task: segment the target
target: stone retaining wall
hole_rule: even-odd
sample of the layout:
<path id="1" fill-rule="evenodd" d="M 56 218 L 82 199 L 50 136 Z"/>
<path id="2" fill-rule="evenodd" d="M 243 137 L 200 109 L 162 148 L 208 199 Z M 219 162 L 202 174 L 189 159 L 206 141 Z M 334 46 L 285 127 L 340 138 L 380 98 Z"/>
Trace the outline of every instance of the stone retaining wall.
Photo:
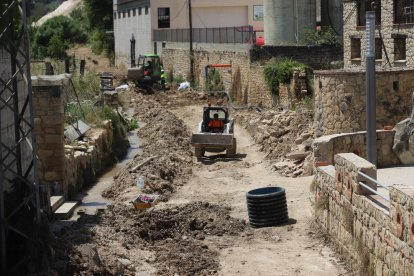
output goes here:
<path id="1" fill-rule="evenodd" d="M 359 131 L 365 129 L 366 116 L 365 107 L 366 98 L 365 87 L 365 73 L 360 71 L 331 70 L 333 71 L 314 71 L 314 101 L 315 111 L 316 137 L 338 133 Z M 414 90 L 414 70 L 396 70 L 379 71 L 376 74 L 377 100 L 377 128 L 380 129 L 387 125 L 393 126 L 409 116 L 411 112 L 411 96 Z"/>
<path id="2" fill-rule="evenodd" d="M 195 76 L 196 80 L 201 87 L 205 87 L 206 78 L 205 77 L 205 67 L 210 64 L 232 64 L 232 68 L 226 68 L 218 69 L 226 91 L 232 91 L 233 80 L 235 76 L 236 71 L 240 69 L 240 77 L 239 92 L 233 96 L 234 100 L 238 103 L 244 103 L 244 101 L 250 104 L 268 108 L 274 106 L 274 101 L 269 89 L 264 79 L 263 71 L 263 67 L 258 65 L 251 65 L 248 51 L 222 51 L 214 50 L 210 51 L 204 50 L 198 50 L 194 52 L 195 60 Z M 185 78 L 189 75 L 190 69 L 189 51 L 185 49 L 164 49 L 162 53 L 162 58 L 164 66 L 167 70 L 173 69 L 175 76 L 180 75 Z"/>
<path id="3" fill-rule="evenodd" d="M 312 145 L 314 156 L 314 165 L 325 163 L 331 165 L 334 163 L 334 156 L 339 153 L 352 152 L 364 158 L 366 157 L 366 131 L 361 131 L 361 132 L 337 134 L 323 136 L 315 139 Z M 397 156 L 394 152 L 392 148 L 393 147 L 395 131 L 393 130 L 377 130 L 377 163 L 378 167 L 385 167 L 401 164 Z"/>
<path id="4" fill-rule="evenodd" d="M 113 139 L 113 127 L 111 121 L 105 121 L 102 129 L 93 129 L 87 132 L 86 136 L 89 141 L 79 151 L 79 147 L 67 145 L 65 146 L 64 169 L 64 179 L 61 185 L 66 198 L 73 198 L 76 194 L 92 184 L 93 184 L 99 174 L 103 172 L 104 169 L 115 162 L 115 160 L 112 149 Z"/>
<path id="5" fill-rule="evenodd" d="M 69 85 L 70 75 L 65 74 L 54 76 L 37 76 L 32 78 L 33 86 L 33 100 L 35 119 L 35 128 L 38 162 L 38 177 L 40 181 L 56 193 L 63 194 L 67 198 L 75 195 L 75 193 L 80 191 L 86 186 L 92 184 L 96 177 L 105 167 L 114 162 L 113 150 L 112 149 L 114 131 L 110 121 L 105 122 L 102 129 L 96 129 L 89 130 L 86 134 L 86 138 L 87 142 L 74 142 L 72 146 L 65 145 L 64 133 L 65 123 L 64 105 Z"/>
<path id="6" fill-rule="evenodd" d="M 374 275 L 378 276 L 393 275 L 414 275 L 414 219 L 412 211 L 414 207 L 414 186 L 393 185 L 390 190 L 390 203 L 371 193 L 359 185 L 359 181 L 364 181 L 358 174 L 359 170 L 376 179 L 376 169 L 374 165 L 352 153 L 335 154 L 335 166 L 326 166 L 317 168 L 314 180 L 315 192 L 315 217 L 317 222 L 321 227 L 338 246 L 341 252 L 351 257 L 358 266 L 360 275 Z M 376 187 L 371 183 L 365 181 L 370 187 Z"/>

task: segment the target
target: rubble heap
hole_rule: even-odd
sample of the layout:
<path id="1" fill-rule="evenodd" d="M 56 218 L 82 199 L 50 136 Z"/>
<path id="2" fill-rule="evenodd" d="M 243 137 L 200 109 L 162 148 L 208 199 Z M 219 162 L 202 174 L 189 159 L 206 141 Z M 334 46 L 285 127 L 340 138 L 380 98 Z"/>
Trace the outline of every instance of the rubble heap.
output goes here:
<path id="1" fill-rule="evenodd" d="M 266 153 L 266 158 L 273 163 L 272 167 L 282 175 L 292 177 L 296 177 L 301 175 L 310 173 L 310 169 L 308 169 L 305 160 L 310 159 L 311 151 L 311 147 L 314 135 L 313 124 L 313 113 L 309 110 L 303 109 L 296 111 L 284 111 L 268 110 L 260 113 L 251 111 L 242 111 L 236 112 L 234 116 L 239 124 L 245 127 L 259 146 L 260 150 Z"/>
<path id="2" fill-rule="evenodd" d="M 134 102 L 138 117 L 138 121 L 145 123 L 139 129 L 138 133 L 139 137 L 144 142 L 139 147 L 143 150 L 128 165 L 127 169 L 120 172 L 114 179 L 114 183 L 108 189 L 104 191 L 103 195 L 114 200 L 118 199 L 122 200 L 121 196 L 128 187 L 135 186 L 136 181 L 140 176 L 144 177 L 145 181 L 144 193 L 153 193 L 160 194 L 160 201 L 166 201 L 174 190 L 176 186 L 181 186 L 191 174 L 192 161 L 192 151 L 190 147 L 190 134 L 183 122 L 170 112 L 161 106 L 156 102 L 141 95 L 136 95 Z M 136 166 L 152 156 L 153 159 L 135 171 L 130 171 Z"/>
<path id="3" fill-rule="evenodd" d="M 111 206 L 98 217 L 84 216 L 70 228 L 61 232 L 58 237 L 62 242 L 57 254 L 63 256 L 68 252 L 70 257 L 60 262 L 69 262 L 68 268 L 65 272 L 74 275 L 98 274 L 109 275 L 131 275 L 142 270 L 142 263 L 148 263 L 157 269 L 157 275 L 206 275 L 216 274 L 219 268 L 218 252 L 209 248 L 204 241 L 207 236 L 231 236 L 240 235 L 247 230 L 246 222 L 230 217 L 230 209 L 204 202 L 196 202 L 170 208 L 141 213 L 122 205 Z M 136 250 L 156 252 L 154 255 L 148 253 L 137 261 Z M 122 249 L 116 248 L 121 245 Z"/>

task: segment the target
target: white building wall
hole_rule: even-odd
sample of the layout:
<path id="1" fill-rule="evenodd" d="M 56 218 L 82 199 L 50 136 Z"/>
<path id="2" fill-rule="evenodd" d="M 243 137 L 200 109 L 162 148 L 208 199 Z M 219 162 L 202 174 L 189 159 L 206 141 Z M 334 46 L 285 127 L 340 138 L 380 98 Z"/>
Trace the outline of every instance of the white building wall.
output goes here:
<path id="1" fill-rule="evenodd" d="M 154 51 L 151 39 L 151 15 L 150 0 L 139 0 L 128 2 L 124 4 L 118 4 L 118 0 L 114 0 L 114 16 L 114 27 L 115 49 L 115 59 L 116 65 L 125 64 L 128 68 L 131 62 L 130 51 L 131 44 L 130 41 L 133 33 L 136 41 L 135 51 L 137 60 L 140 54 L 152 54 Z M 145 13 L 145 7 L 148 7 L 148 14 Z M 139 8 L 141 8 L 141 14 L 139 14 Z M 135 16 L 133 11 L 135 8 Z M 128 10 L 129 12 L 129 18 L 128 15 Z"/>

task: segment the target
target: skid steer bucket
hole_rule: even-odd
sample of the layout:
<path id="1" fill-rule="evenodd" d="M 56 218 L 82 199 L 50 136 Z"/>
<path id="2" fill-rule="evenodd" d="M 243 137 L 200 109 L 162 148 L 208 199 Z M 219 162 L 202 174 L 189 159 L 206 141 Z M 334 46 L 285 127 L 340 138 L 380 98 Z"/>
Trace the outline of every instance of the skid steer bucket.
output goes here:
<path id="1" fill-rule="evenodd" d="M 198 133 L 192 135 L 191 143 L 193 146 L 207 148 L 228 147 L 232 147 L 233 143 L 233 135 L 231 134 L 225 134 L 217 133 L 219 134 L 211 133 Z"/>

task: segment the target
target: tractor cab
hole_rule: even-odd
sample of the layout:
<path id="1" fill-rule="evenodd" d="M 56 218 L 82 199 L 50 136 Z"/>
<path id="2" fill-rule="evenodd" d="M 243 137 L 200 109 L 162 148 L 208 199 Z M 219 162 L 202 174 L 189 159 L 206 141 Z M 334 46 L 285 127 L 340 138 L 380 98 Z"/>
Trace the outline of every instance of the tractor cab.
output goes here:
<path id="1" fill-rule="evenodd" d="M 149 78 L 153 79 L 154 78 L 158 78 L 158 80 L 161 76 L 161 72 L 162 68 L 160 60 L 160 57 L 157 55 L 141 55 L 138 60 L 138 64 L 137 65 L 140 70 L 142 70 L 144 78 Z"/>
<path id="2" fill-rule="evenodd" d="M 229 116 L 228 109 L 224 107 L 204 107 L 203 117 L 202 128 L 202 132 L 210 132 L 212 131 L 208 126 L 210 122 L 214 119 L 214 115 L 216 114 L 218 115 L 218 119 L 222 121 L 224 125 L 228 124 L 229 120 Z"/>
<path id="3" fill-rule="evenodd" d="M 203 108 L 203 120 L 198 124 L 197 132 L 192 134 L 191 143 L 195 149 L 195 157 L 202 157 L 206 151 L 211 152 L 219 152 L 226 151 L 226 155 L 229 157 L 234 157 L 236 153 L 236 139 L 234 136 L 234 121 L 230 117 L 228 109 L 226 107 L 218 106 L 215 107 L 209 106 Z M 218 131 L 214 128 L 210 130 L 209 124 L 214 118 L 215 114 L 218 114 L 218 119 L 224 123 L 220 127 L 220 131 Z"/>
<path id="4" fill-rule="evenodd" d="M 138 59 L 137 66 L 132 68 L 128 68 L 127 77 L 128 80 L 133 81 L 139 84 L 144 84 L 151 85 L 154 83 L 161 81 L 162 70 L 163 70 L 160 58 L 158 55 L 150 54 L 145 55 L 140 55 Z"/>

